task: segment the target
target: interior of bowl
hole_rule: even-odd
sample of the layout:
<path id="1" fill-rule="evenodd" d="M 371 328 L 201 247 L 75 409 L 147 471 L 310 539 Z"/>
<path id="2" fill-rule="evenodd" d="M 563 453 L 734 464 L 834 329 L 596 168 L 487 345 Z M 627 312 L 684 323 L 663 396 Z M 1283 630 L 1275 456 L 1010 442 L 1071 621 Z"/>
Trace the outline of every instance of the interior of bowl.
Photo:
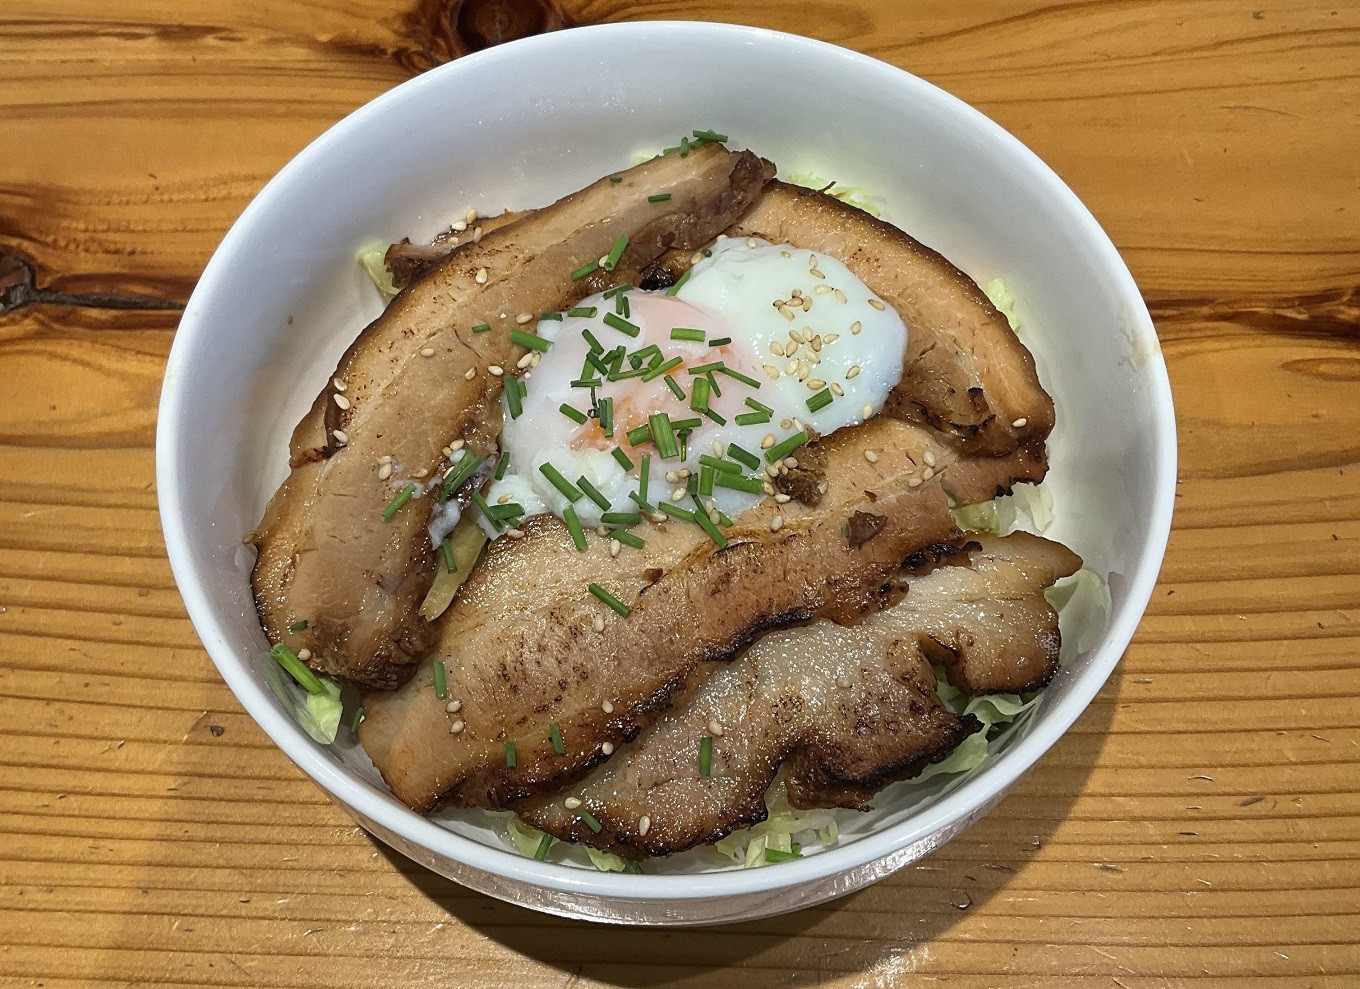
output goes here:
<path id="1" fill-rule="evenodd" d="M 348 740 L 323 749 L 292 725 L 260 682 L 254 665 L 267 646 L 250 596 L 248 551 L 241 545 L 286 471 L 286 439 L 357 332 L 380 313 L 384 301 L 354 260 L 365 241 L 427 238 L 472 207 L 484 214 L 542 205 L 698 128 L 714 128 L 779 164 L 781 174 L 808 173 L 869 190 L 894 223 L 950 258 L 981 283 L 1004 278 L 1059 416 L 1049 447 L 1056 520 L 1045 534 L 1068 544 L 1109 582 L 1113 604 L 1108 633 L 1099 648 L 1070 657 L 1031 717 L 998 742 L 998 758 L 969 778 L 885 792 L 874 811 L 846 821 L 837 849 L 781 869 L 844 869 L 900 848 L 995 795 L 1066 728 L 1112 669 L 1143 609 L 1164 546 L 1174 460 L 1165 374 L 1149 319 L 1119 258 L 1084 209 L 1041 163 L 999 129 L 938 90 L 881 63 L 803 39 L 717 25 L 634 24 L 559 33 L 479 54 L 422 76 L 355 113 L 310 147 L 271 183 L 228 235 L 188 305 L 167 374 L 157 459 L 168 547 L 191 615 L 211 654 L 246 706 L 295 760 L 342 799 L 426 848 L 535 881 L 560 882 L 561 866 L 515 861 L 496 824 L 474 814 L 442 814 L 442 832 L 395 804 L 361 751 Z M 590 876 L 600 893 L 636 888 L 646 877 Z M 718 860 L 690 857 L 668 867 L 685 871 L 721 869 Z"/>

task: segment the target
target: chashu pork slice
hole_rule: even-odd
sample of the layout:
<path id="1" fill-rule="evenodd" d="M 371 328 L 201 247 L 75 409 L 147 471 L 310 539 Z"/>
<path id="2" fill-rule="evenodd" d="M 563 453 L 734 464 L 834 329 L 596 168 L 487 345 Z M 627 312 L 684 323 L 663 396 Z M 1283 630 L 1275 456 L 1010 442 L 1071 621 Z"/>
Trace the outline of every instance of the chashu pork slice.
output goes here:
<path id="1" fill-rule="evenodd" d="M 437 625 L 440 641 L 429 657 L 444 662 L 453 712 L 434 693 L 429 662 L 400 691 L 367 695 L 359 740 L 396 795 L 418 811 L 440 803 L 498 807 L 559 786 L 603 757 L 603 745 L 619 745 L 668 704 L 699 664 L 728 658 L 763 630 L 858 602 L 895 576 L 902 561 L 922 547 L 956 538 L 947 498 L 966 504 L 988 499 L 1017 479 L 1041 479 L 1044 465 L 1019 453 L 1003 458 L 964 457 L 943 435 L 915 424 L 879 417 L 816 442 L 827 488 L 817 505 L 764 503 L 737 517 L 721 550 L 696 525 L 671 522 L 641 530 L 647 547 L 611 558 L 607 539 L 589 535 L 587 552 L 578 553 L 555 516 L 533 518 L 523 540 L 497 540 Z M 598 583 L 632 609 L 628 618 L 619 617 L 588 592 L 589 583 Z M 554 751 L 552 725 L 561 732 L 564 752 Z M 784 524 L 773 532 L 769 520 L 778 511 Z"/>
<path id="2" fill-rule="evenodd" d="M 427 531 L 432 497 L 415 498 L 388 521 L 382 511 L 406 483 L 423 483 L 448 465 L 442 450 L 460 439 L 479 454 L 491 451 L 500 430 L 501 369 L 512 371 L 524 350 L 509 340 L 519 314 L 563 309 L 591 289 L 569 277 L 574 270 L 609 253 L 618 236 L 629 238 L 622 264 L 642 266 L 669 248 L 704 243 L 746 210 L 773 171 L 771 166 L 754 155 L 707 144 L 685 157 L 664 156 L 623 172 L 621 182 L 605 180 L 489 232 L 477 243 L 462 245 L 407 287 L 345 353 L 329 385 L 293 433 L 290 476 L 274 496 L 253 539 L 259 551 L 253 582 L 258 609 L 270 640 L 310 650 L 313 667 L 371 687 L 392 688 L 408 677 L 413 663 L 434 642 L 429 626 L 416 612 L 434 574 Z M 379 459 L 391 457 L 392 477 L 379 478 Z M 648 195 L 670 194 L 664 203 L 649 202 Z"/>
<path id="3" fill-rule="evenodd" d="M 866 807 L 870 797 L 890 781 L 912 777 L 979 727 L 971 717 L 960 718 L 940 703 L 931 662 L 946 652 L 964 666 L 1015 670 L 1009 680 L 1037 688 L 1056 670 L 1059 639 L 1057 618 L 1043 596 L 1044 588 L 1080 567 L 1080 560 L 1061 545 L 1024 533 L 972 542 L 922 576 L 905 576 L 906 595 L 900 602 L 847 627 L 826 620 L 766 634 L 736 661 L 715 668 L 683 705 L 664 715 L 582 781 L 518 808 L 525 821 L 561 839 L 614 850 L 633 857 L 674 853 L 713 840 L 766 817 L 765 793 L 782 764 L 788 764 L 786 783 L 794 807 Z M 709 775 L 701 775 L 699 752 L 705 738 L 712 739 Z M 581 814 L 587 811 L 601 827 L 597 833 Z"/>

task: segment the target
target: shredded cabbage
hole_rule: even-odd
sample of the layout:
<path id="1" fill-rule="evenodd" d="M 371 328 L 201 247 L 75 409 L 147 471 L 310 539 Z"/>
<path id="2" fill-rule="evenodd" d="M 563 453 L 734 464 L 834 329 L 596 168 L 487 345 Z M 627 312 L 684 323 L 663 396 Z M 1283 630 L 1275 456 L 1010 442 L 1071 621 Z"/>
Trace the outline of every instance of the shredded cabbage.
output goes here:
<path id="1" fill-rule="evenodd" d="M 504 818 L 507 837 L 521 856 L 531 858 L 535 857 L 545 833 L 528 825 L 514 813 L 505 813 Z M 600 871 L 613 872 L 623 872 L 627 864 L 625 860 L 615 853 L 582 846 L 591 863 Z M 498 817 L 502 815 L 490 812 L 488 816 Z"/>
<path id="2" fill-rule="evenodd" d="M 791 853 L 795 837 L 803 847 L 811 844 L 834 845 L 839 838 L 835 810 L 818 809 L 803 811 L 795 809 L 788 803 L 785 787 L 780 779 L 765 796 L 769 814 L 766 820 L 749 828 L 736 831 L 711 846 L 715 851 L 740 867 L 748 868 L 766 865 L 765 853 L 767 849 Z"/>
<path id="3" fill-rule="evenodd" d="M 357 260 L 381 292 L 388 296 L 396 296 L 400 290 L 394 284 L 385 259 L 389 245 L 380 241 L 373 241 L 361 247 L 357 254 Z"/>
<path id="4" fill-rule="evenodd" d="M 1015 311 L 1016 300 L 1001 278 L 994 278 L 981 288 L 997 310 L 1005 316 L 1013 331 L 1018 331 L 1021 325 L 1021 321 Z"/>
<path id="5" fill-rule="evenodd" d="M 323 674 L 316 674 L 324 689 L 323 694 L 311 694 L 301 688 L 279 665 L 267 652 L 260 663 L 264 678 L 281 705 L 287 710 L 312 739 L 326 746 L 335 741 L 344 705 L 341 696 L 341 685 L 335 680 Z"/>
<path id="6" fill-rule="evenodd" d="M 1069 577 L 1062 579 L 1045 591 L 1046 601 L 1059 613 L 1063 655 L 1078 655 L 1095 647 L 1104 633 L 1112 607 L 1112 601 L 1107 583 L 1100 575 L 1084 568 Z"/>
<path id="7" fill-rule="evenodd" d="M 1010 495 L 976 505 L 966 506 L 950 506 L 951 514 L 958 526 L 966 531 L 994 535 L 1006 535 L 1013 531 L 1022 523 L 1039 534 L 1048 529 L 1054 521 L 1053 500 L 1050 490 L 1043 484 L 1018 483 L 1014 486 Z"/>
<path id="8" fill-rule="evenodd" d="M 876 217 L 882 217 L 883 201 L 866 187 L 841 185 L 810 172 L 791 172 L 786 176 L 787 182 L 807 188 L 818 190 L 826 190 L 829 195 L 858 208 Z"/>

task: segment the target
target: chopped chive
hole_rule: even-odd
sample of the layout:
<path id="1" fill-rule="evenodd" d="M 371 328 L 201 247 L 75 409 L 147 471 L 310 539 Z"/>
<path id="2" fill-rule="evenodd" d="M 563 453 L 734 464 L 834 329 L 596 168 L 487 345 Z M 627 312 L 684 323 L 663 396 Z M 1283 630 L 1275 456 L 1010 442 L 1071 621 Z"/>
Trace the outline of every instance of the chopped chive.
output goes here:
<path id="1" fill-rule="evenodd" d="M 672 194 L 668 193 L 649 195 L 646 200 L 650 203 L 656 203 L 668 201 L 672 198 Z"/>
<path id="2" fill-rule="evenodd" d="M 589 499 L 603 510 L 608 510 L 610 506 L 609 500 L 583 475 L 577 479 L 576 484 L 586 495 Z"/>
<path id="3" fill-rule="evenodd" d="M 585 552 L 587 548 L 587 541 L 582 527 L 574 507 L 570 505 L 563 510 L 563 519 L 567 527 L 573 543 L 576 549 L 581 552 Z"/>
<path id="4" fill-rule="evenodd" d="M 682 137 L 679 148 L 679 154 L 681 158 L 687 157 L 687 156 L 691 149 L 690 141 L 688 137 Z"/>
<path id="5" fill-rule="evenodd" d="M 617 381 L 644 376 L 649 372 L 649 368 L 638 367 L 627 371 L 622 371 L 612 370 L 608 376 L 610 381 Z"/>
<path id="6" fill-rule="evenodd" d="M 646 543 L 642 538 L 624 530 L 613 530 L 612 537 L 616 539 L 621 543 L 629 546 L 635 549 L 642 549 Z"/>
<path id="7" fill-rule="evenodd" d="M 693 417 L 680 420 L 676 420 L 672 421 L 672 427 L 678 431 L 696 429 L 702 425 L 702 419 L 697 417 Z"/>
<path id="8" fill-rule="evenodd" d="M 506 767 L 511 768 L 515 768 L 517 763 L 517 754 L 516 747 L 514 742 L 506 742 L 504 747 Z"/>
<path id="9" fill-rule="evenodd" d="M 699 755 L 699 771 L 701 776 L 706 777 L 710 776 L 712 759 L 712 736 L 705 736 L 700 740 Z"/>
<path id="10" fill-rule="evenodd" d="M 560 413 L 579 424 L 585 424 L 589 418 L 586 414 L 564 402 L 559 408 Z"/>
<path id="11" fill-rule="evenodd" d="M 300 686 L 304 688 L 308 694 L 319 695 L 325 692 L 324 685 L 314 672 L 310 669 L 283 643 L 278 643 L 272 648 L 270 653 L 274 660 L 286 670 Z"/>
<path id="12" fill-rule="evenodd" d="M 764 856 L 767 863 L 777 863 L 791 861 L 801 858 L 801 850 L 795 846 L 795 850 L 787 852 L 778 849 L 766 848 L 764 851 Z"/>
<path id="13" fill-rule="evenodd" d="M 631 874 L 644 874 L 644 871 L 640 863 L 636 861 L 630 861 L 626 863 L 624 871 Z"/>
<path id="14" fill-rule="evenodd" d="M 521 380 L 512 376 L 507 376 L 505 380 L 504 389 L 506 400 L 512 419 L 518 419 L 523 411 L 523 400 L 525 392 L 521 387 Z"/>
<path id="15" fill-rule="evenodd" d="M 511 342 L 532 350 L 540 352 L 547 352 L 553 343 L 546 339 L 516 328 L 510 331 Z"/>
<path id="16" fill-rule="evenodd" d="M 641 501 L 645 503 L 647 499 L 651 461 L 651 454 L 647 453 L 642 456 L 639 477 L 639 497 Z"/>
<path id="17" fill-rule="evenodd" d="M 684 521 L 695 522 L 696 520 L 694 513 L 673 504 L 666 502 L 662 502 L 657 506 L 662 513 L 674 518 Z"/>
<path id="18" fill-rule="evenodd" d="M 727 422 L 726 418 L 722 416 L 714 410 L 710 408 L 703 409 L 703 415 L 719 425 L 725 425 Z"/>
<path id="19" fill-rule="evenodd" d="M 402 507 L 408 503 L 414 495 L 417 489 L 417 484 L 411 483 L 405 486 L 388 504 L 381 513 L 384 520 L 390 521 Z"/>
<path id="20" fill-rule="evenodd" d="M 808 442 L 808 437 L 806 431 L 800 431 L 787 438 L 764 452 L 767 463 L 774 463 L 781 459 L 785 456 Z"/>
<path id="21" fill-rule="evenodd" d="M 302 620 L 291 623 L 288 627 L 289 631 L 296 632 L 307 629 L 309 624 L 308 620 Z"/>
<path id="22" fill-rule="evenodd" d="M 754 470 L 759 467 L 760 462 L 758 457 L 742 448 L 734 443 L 729 443 L 727 449 L 727 456 L 732 459 L 742 464 L 748 468 Z"/>
<path id="23" fill-rule="evenodd" d="M 586 811 L 582 810 L 578 816 L 593 832 L 598 833 L 602 831 L 602 825 L 593 815 Z"/>
<path id="24" fill-rule="evenodd" d="M 626 437 L 630 445 L 636 447 L 648 441 L 651 437 L 651 430 L 650 425 L 644 424 L 626 432 Z"/>
<path id="25" fill-rule="evenodd" d="M 591 306 L 587 307 L 572 307 L 567 311 L 567 315 L 573 317 L 594 318 L 597 314 L 597 307 Z"/>
<path id="26" fill-rule="evenodd" d="M 452 573 L 457 570 L 456 561 L 454 557 L 450 538 L 446 538 L 440 545 L 440 552 L 447 572 Z"/>
<path id="27" fill-rule="evenodd" d="M 620 175 L 609 175 L 609 181 L 614 183 L 618 183 L 623 181 L 623 177 Z"/>
<path id="28" fill-rule="evenodd" d="M 434 686 L 434 690 L 436 697 L 442 700 L 447 697 L 446 668 L 442 660 L 435 660 L 433 664 Z"/>
<path id="29" fill-rule="evenodd" d="M 630 318 L 631 314 L 631 306 L 627 294 L 621 294 L 615 297 L 615 312 L 625 318 Z"/>
<path id="30" fill-rule="evenodd" d="M 685 271 L 682 275 L 671 288 L 667 290 L 667 295 L 674 297 L 692 275 L 693 270 L 692 268 Z"/>
<path id="31" fill-rule="evenodd" d="M 551 835 L 545 833 L 542 836 L 534 854 L 534 859 L 538 861 L 544 861 L 551 847 L 553 839 Z"/>
<path id="32" fill-rule="evenodd" d="M 540 313 L 539 318 L 541 320 L 545 320 L 562 321 L 564 313 L 555 311 L 553 312 L 546 312 Z"/>
<path id="33" fill-rule="evenodd" d="M 717 513 L 719 517 L 718 522 L 719 525 L 730 528 L 734 524 L 731 519 L 718 509 Z"/>
<path id="34" fill-rule="evenodd" d="M 507 450 L 501 453 L 494 475 L 495 480 L 500 480 L 504 478 L 510 456 Z"/>
<path id="35" fill-rule="evenodd" d="M 641 516 L 638 512 L 624 511 L 604 511 L 601 517 L 602 524 L 611 525 L 616 525 L 629 526 L 639 524 L 642 520 Z"/>
<path id="36" fill-rule="evenodd" d="M 683 461 L 688 459 L 688 443 L 690 435 L 690 430 L 684 430 L 677 433 L 679 439 L 680 449 L 680 454 L 679 459 Z"/>
<path id="37" fill-rule="evenodd" d="M 718 473 L 715 477 L 715 485 L 754 494 L 764 493 L 764 482 L 758 479 L 739 474 L 725 473 Z"/>
<path id="38" fill-rule="evenodd" d="M 645 382 L 653 380 L 657 377 L 664 375 L 678 367 L 683 363 L 683 358 L 677 356 L 667 361 L 653 366 L 645 373 L 641 376 L 641 380 Z"/>
<path id="39" fill-rule="evenodd" d="M 622 449 L 616 446 L 610 453 L 625 471 L 630 471 L 634 466 L 632 461 Z"/>
<path id="40" fill-rule="evenodd" d="M 705 465 L 710 467 L 717 471 L 728 473 L 741 474 L 741 467 L 737 464 L 718 458 L 707 455 L 700 455 L 698 461 L 701 465 Z"/>
<path id="41" fill-rule="evenodd" d="M 621 616 L 627 618 L 632 610 L 615 596 L 597 584 L 592 583 L 588 585 L 588 591 Z"/>
<path id="42" fill-rule="evenodd" d="M 663 356 L 659 347 L 654 344 L 631 353 L 628 358 L 631 366 L 635 368 L 639 367 L 642 363 L 647 363 L 651 366 L 653 357 L 657 361 L 661 360 Z"/>
<path id="43" fill-rule="evenodd" d="M 751 412 L 739 414 L 735 417 L 735 422 L 740 425 L 761 424 L 770 422 L 773 414 L 764 412 Z"/>
<path id="44" fill-rule="evenodd" d="M 722 393 L 720 388 L 713 374 L 711 372 L 704 375 L 714 396 L 721 397 Z"/>
<path id="45" fill-rule="evenodd" d="M 685 483 L 686 491 L 693 497 L 697 496 L 701 479 L 702 469 L 700 471 L 691 473 Z M 696 506 L 700 505 L 696 497 Z"/>
<path id="46" fill-rule="evenodd" d="M 651 432 L 659 454 L 663 460 L 675 459 L 679 454 L 676 438 L 669 416 L 665 412 L 649 415 L 649 421 Z"/>
<path id="47" fill-rule="evenodd" d="M 469 452 L 465 452 L 456 465 L 445 474 L 438 499 L 440 503 L 447 501 L 455 491 L 472 476 L 485 460 L 485 457 L 475 455 Z"/>
<path id="48" fill-rule="evenodd" d="M 573 503 L 580 500 L 584 495 L 575 487 L 549 462 L 545 462 L 540 466 L 539 470 L 561 494 Z"/>
<path id="49" fill-rule="evenodd" d="M 601 266 L 607 271 L 612 271 L 617 265 L 628 244 L 628 237 L 625 235 L 619 235 L 611 249 L 606 256 Z"/>
<path id="50" fill-rule="evenodd" d="M 594 354 L 604 353 L 604 348 L 589 328 L 582 330 L 582 336 L 588 343 L 590 352 Z M 601 368 L 602 372 L 607 370 L 607 368 Z"/>
<path id="51" fill-rule="evenodd" d="M 711 466 L 703 466 L 700 472 L 697 487 L 697 494 L 704 496 L 711 496 L 713 492 L 715 469 Z"/>
<path id="52" fill-rule="evenodd" d="M 603 434 L 607 437 L 612 438 L 614 434 L 613 419 L 613 397 L 606 397 L 598 400 L 596 405 Z"/>
<path id="53" fill-rule="evenodd" d="M 749 407 L 757 411 L 772 415 L 773 409 L 750 397 L 745 398 L 745 404 Z"/>
<path id="54" fill-rule="evenodd" d="M 729 337 L 724 337 L 720 338 L 715 338 L 708 341 L 710 347 L 721 347 L 730 344 L 733 340 Z"/>
<path id="55" fill-rule="evenodd" d="M 564 740 L 560 727 L 556 721 L 550 724 L 549 736 L 554 750 L 557 755 L 565 755 L 565 750 Z"/>
<path id="56" fill-rule="evenodd" d="M 625 334 L 630 337 L 636 338 L 640 332 L 640 327 L 624 319 L 620 316 L 614 313 L 606 313 L 603 318 L 603 322 L 607 325 Z"/>
<path id="57" fill-rule="evenodd" d="M 720 360 L 688 368 L 688 374 L 693 375 L 703 375 L 713 371 L 720 370 L 725 366 L 724 362 Z"/>
<path id="58" fill-rule="evenodd" d="M 648 503 L 642 495 L 638 492 L 630 492 L 629 497 L 645 512 L 650 515 L 655 513 L 656 509 Z"/>
<path id="59" fill-rule="evenodd" d="M 700 342 L 704 341 L 706 336 L 705 331 L 696 328 L 676 327 L 671 330 L 669 339 L 676 340 L 691 341 Z"/>
<path id="60" fill-rule="evenodd" d="M 691 132 L 696 139 L 710 142 L 725 143 L 730 139 L 727 135 L 718 133 L 710 129 L 702 131 L 696 130 Z"/>
<path id="61" fill-rule="evenodd" d="M 361 705 L 355 712 L 350 727 L 352 734 L 357 734 L 359 726 L 365 718 L 365 708 Z"/>
<path id="62" fill-rule="evenodd" d="M 833 400 L 833 395 L 829 389 L 823 389 L 807 399 L 806 405 L 811 412 L 816 412 L 830 404 Z"/>
<path id="63" fill-rule="evenodd" d="M 570 382 L 570 386 L 574 388 L 595 388 L 602 385 L 602 379 L 593 377 L 582 377 L 584 378 L 575 379 Z"/>
<path id="64" fill-rule="evenodd" d="M 757 389 L 761 387 L 760 382 L 753 378 L 725 366 L 718 369 L 720 373 L 724 374 L 737 380 L 749 386 Z"/>
<path id="65" fill-rule="evenodd" d="M 681 385 L 677 383 L 674 376 L 670 375 L 664 375 L 663 379 L 667 386 L 678 400 L 684 401 L 685 397 L 685 393 Z"/>
<path id="66" fill-rule="evenodd" d="M 692 513 L 694 521 L 706 532 L 719 549 L 727 548 L 728 541 L 718 528 L 709 517 L 706 509 L 700 506 Z M 715 475 L 715 484 L 727 475 Z"/>
<path id="67" fill-rule="evenodd" d="M 510 502 L 504 504 L 488 505 L 488 511 L 491 517 L 495 519 L 502 520 L 512 519 L 518 516 L 522 516 L 524 512 L 523 506 L 514 502 Z"/>
<path id="68" fill-rule="evenodd" d="M 710 387 L 708 379 L 700 377 L 694 381 L 691 389 L 690 404 L 692 410 L 702 412 L 707 411 L 710 394 Z"/>
<path id="69" fill-rule="evenodd" d="M 631 290 L 635 287 L 627 282 L 607 290 L 601 294 L 606 298 L 613 298 Z"/>
<path id="70" fill-rule="evenodd" d="M 505 527 L 503 522 L 494 514 L 482 495 L 477 491 L 473 491 L 471 495 L 471 499 L 473 503 L 490 523 L 495 530 L 499 532 Z"/>
<path id="71" fill-rule="evenodd" d="M 599 260 L 593 260 L 570 272 L 570 276 L 573 281 L 578 281 L 586 277 L 601 268 Z"/>
<path id="72" fill-rule="evenodd" d="M 480 323 L 472 326 L 472 333 L 484 333 L 490 331 L 491 327 L 489 323 Z"/>

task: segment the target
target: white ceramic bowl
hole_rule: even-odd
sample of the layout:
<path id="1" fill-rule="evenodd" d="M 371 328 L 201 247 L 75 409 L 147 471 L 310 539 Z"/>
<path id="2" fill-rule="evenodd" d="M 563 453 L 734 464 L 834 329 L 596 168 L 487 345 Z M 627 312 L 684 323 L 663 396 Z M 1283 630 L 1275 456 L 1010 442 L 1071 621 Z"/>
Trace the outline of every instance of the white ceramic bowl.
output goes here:
<path id="1" fill-rule="evenodd" d="M 167 550 L 189 613 L 212 658 L 244 707 L 295 762 L 374 834 L 435 871 L 491 895 L 552 913 L 633 923 L 711 923 L 788 911 L 850 892 L 931 851 L 983 813 L 1076 719 L 1112 671 L 1141 617 L 1159 568 L 1169 528 L 1175 470 L 1174 426 L 1168 382 L 1149 315 L 1119 254 L 1079 200 L 1038 158 L 991 121 L 946 93 L 883 62 L 809 39 L 731 26 L 675 22 L 621 24 L 548 34 L 473 55 L 414 78 L 339 122 L 281 171 L 241 215 L 208 265 L 181 321 L 166 373 L 157 441 L 157 478 Z M 315 745 L 281 709 L 257 672 L 265 641 L 253 607 L 243 542 L 285 471 L 285 440 L 348 343 L 382 306 L 354 259 L 365 240 L 429 236 L 471 205 L 483 212 L 544 204 L 628 163 L 632 151 L 660 147 L 695 128 L 710 126 L 778 163 L 782 172 L 810 172 L 874 191 L 892 220 L 984 282 L 1000 275 L 1014 294 L 1060 420 L 1049 444 L 1058 520 L 1047 534 L 1071 544 L 1110 583 L 1114 609 L 1097 647 L 1069 660 L 1028 721 L 1003 736 L 995 758 L 974 775 L 932 787 L 897 787 L 844 827 L 839 846 L 800 860 L 758 869 L 636 876 L 523 859 L 474 815 L 420 818 L 395 801 L 352 741 Z"/>

